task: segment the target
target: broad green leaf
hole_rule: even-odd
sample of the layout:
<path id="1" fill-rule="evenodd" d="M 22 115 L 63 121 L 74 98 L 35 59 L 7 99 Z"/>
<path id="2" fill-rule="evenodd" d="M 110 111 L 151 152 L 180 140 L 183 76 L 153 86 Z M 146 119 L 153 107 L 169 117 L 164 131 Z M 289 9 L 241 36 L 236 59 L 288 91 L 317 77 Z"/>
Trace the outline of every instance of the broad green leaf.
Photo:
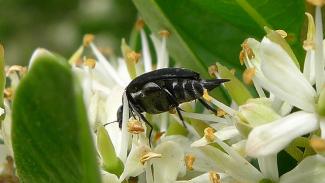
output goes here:
<path id="1" fill-rule="evenodd" d="M 168 42 L 168 48 L 171 55 L 174 59 L 185 67 L 192 68 L 207 77 L 207 67 L 217 61 L 229 68 L 234 68 L 239 71 L 240 66 L 238 57 L 240 50 L 240 45 L 247 37 L 254 37 L 260 39 L 265 35 L 264 25 L 274 29 L 284 29 L 288 34 L 287 40 L 292 47 L 299 61 L 303 62 L 303 53 L 300 36 L 304 18 L 305 4 L 305 0 L 289 0 L 285 1 L 279 0 L 266 0 L 262 1 L 256 0 L 172 0 L 133 0 L 142 17 L 148 25 L 151 30 L 156 33 L 163 29 L 167 30 L 171 33 Z"/>
<path id="2" fill-rule="evenodd" d="M 99 183 L 100 179 L 95 150 L 87 119 L 86 112 L 82 97 L 82 92 L 66 61 L 52 55 L 43 55 L 36 59 L 33 63 L 28 73 L 22 80 L 17 89 L 13 104 L 13 116 L 12 137 L 15 160 L 19 177 L 22 183 L 46 183 L 50 182 L 73 183 Z"/>

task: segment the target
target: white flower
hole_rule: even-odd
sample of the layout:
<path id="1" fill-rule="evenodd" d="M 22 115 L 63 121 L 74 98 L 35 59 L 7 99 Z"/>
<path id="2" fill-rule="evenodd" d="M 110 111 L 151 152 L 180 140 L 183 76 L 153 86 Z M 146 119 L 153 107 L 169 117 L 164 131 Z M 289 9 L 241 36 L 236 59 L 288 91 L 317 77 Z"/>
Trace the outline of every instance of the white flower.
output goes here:
<path id="1" fill-rule="evenodd" d="M 272 123 L 257 127 L 253 129 L 248 138 L 246 149 L 249 155 L 254 157 L 263 156 L 274 154 L 285 148 L 293 139 L 321 128 L 321 136 L 325 139 L 324 118 L 317 109 L 318 98 L 323 89 L 324 83 L 323 79 L 325 73 L 324 69 L 322 32 L 321 19 L 319 8 L 316 8 L 316 33 L 314 42 L 315 51 L 307 53 L 309 68 L 305 68 L 303 72 L 308 72 L 308 74 L 302 74 L 288 51 L 284 49 L 281 45 L 272 41 L 268 38 L 264 38 L 254 53 L 260 60 L 260 68 L 257 66 L 254 67 L 257 71 L 254 79 L 258 84 L 278 98 L 302 110 L 302 111 L 293 113 L 283 118 L 277 120 Z M 315 72 L 316 90 L 312 87 L 313 81 L 311 73 Z M 315 60 L 310 59 L 314 57 L 309 54 L 315 54 Z M 315 68 L 311 68 L 312 64 Z M 247 64 L 251 66 L 252 64 Z"/>

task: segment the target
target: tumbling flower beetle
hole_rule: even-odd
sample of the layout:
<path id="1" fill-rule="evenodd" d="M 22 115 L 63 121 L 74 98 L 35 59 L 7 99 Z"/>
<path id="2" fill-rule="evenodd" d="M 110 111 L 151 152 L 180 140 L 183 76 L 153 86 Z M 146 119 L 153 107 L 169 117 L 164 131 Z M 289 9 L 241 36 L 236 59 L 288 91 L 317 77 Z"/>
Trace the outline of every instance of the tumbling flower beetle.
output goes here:
<path id="1" fill-rule="evenodd" d="M 149 135 L 150 139 L 152 131 L 152 126 L 141 112 L 146 112 L 152 114 L 157 114 L 169 111 L 175 108 L 184 126 L 186 127 L 181 114 L 179 106 L 182 103 L 191 101 L 197 99 L 208 109 L 216 113 L 216 110 L 206 103 L 202 97 L 205 89 L 211 91 L 222 83 L 230 80 L 226 79 L 217 79 L 207 80 L 201 79 L 199 74 L 189 69 L 177 68 L 163 68 L 140 75 L 130 82 L 130 84 L 126 87 L 125 92 L 129 104 L 130 114 L 133 116 L 137 116 L 147 124 L 151 129 Z M 120 106 L 117 112 L 117 121 L 121 127 L 122 121 L 122 112 L 123 106 Z"/>

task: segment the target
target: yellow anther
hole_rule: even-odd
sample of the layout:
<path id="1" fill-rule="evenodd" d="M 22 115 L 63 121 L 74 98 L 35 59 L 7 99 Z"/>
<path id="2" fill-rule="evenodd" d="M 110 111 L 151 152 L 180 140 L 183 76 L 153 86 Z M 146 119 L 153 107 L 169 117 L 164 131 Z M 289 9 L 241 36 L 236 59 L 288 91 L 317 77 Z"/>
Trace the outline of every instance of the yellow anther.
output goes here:
<path id="1" fill-rule="evenodd" d="M 185 163 L 187 170 L 193 170 L 193 165 L 196 159 L 197 158 L 193 155 L 191 154 L 187 154 L 189 155 L 186 155 L 184 159 L 185 159 Z"/>
<path id="2" fill-rule="evenodd" d="M 136 30 L 140 30 L 143 29 L 143 28 L 145 24 L 143 20 L 144 19 L 138 19 L 135 24 Z"/>
<path id="3" fill-rule="evenodd" d="M 243 74 L 243 82 L 248 85 L 252 84 L 252 80 L 255 75 L 256 71 L 255 68 L 249 68 L 245 70 Z"/>
<path id="4" fill-rule="evenodd" d="M 163 132 L 157 132 L 154 137 L 153 139 L 155 143 L 156 142 L 160 139 L 163 134 L 165 134 L 164 130 Z"/>
<path id="5" fill-rule="evenodd" d="M 148 152 L 144 154 L 140 159 L 141 164 L 143 164 L 144 166 L 145 162 L 146 162 L 150 160 L 150 159 L 157 158 L 161 158 L 162 156 L 163 155 L 152 152 Z"/>
<path id="6" fill-rule="evenodd" d="M 239 57 L 241 65 L 245 64 L 244 63 L 245 58 L 246 59 L 247 56 L 249 60 L 250 59 L 256 58 L 255 57 L 255 56 L 252 49 L 249 46 L 247 40 L 245 40 L 241 45 L 242 49 L 239 55 Z"/>
<path id="7" fill-rule="evenodd" d="M 11 74 L 12 73 L 17 72 L 21 75 L 25 74 L 27 72 L 27 68 L 19 65 L 13 65 L 11 66 L 7 69 L 6 74 L 7 76 Z"/>
<path id="8" fill-rule="evenodd" d="M 138 63 L 139 60 L 141 56 L 141 54 L 134 51 L 129 51 L 131 52 L 128 52 L 126 56 L 128 58 L 126 59 L 134 62 L 134 63 Z"/>
<path id="9" fill-rule="evenodd" d="M 235 75 L 236 71 L 236 69 L 232 68 L 231 70 L 230 68 L 230 73 L 234 75 Z"/>
<path id="10" fill-rule="evenodd" d="M 241 50 L 239 56 L 239 60 L 241 65 L 243 65 L 246 58 L 244 50 Z"/>
<path id="11" fill-rule="evenodd" d="M 217 65 L 214 64 L 214 65 L 209 66 L 208 71 L 209 75 L 214 78 L 218 77 L 217 76 L 216 73 L 217 75 L 218 69 Z"/>
<path id="12" fill-rule="evenodd" d="M 323 6 L 325 4 L 325 0 L 307 0 L 307 2 L 313 5 L 318 6 Z"/>
<path id="13" fill-rule="evenodd" d="M 220 117 L 224 117 L 227 113 L 223 110 L 219 108 L 218 110 L 217 108 L 217 116 Z"/>
<path id="14" fill-rule="evenodd" d="M 170 36 L 170 32 L 166 30 L 161 30 L 159 33 L 159 34 L 161 37 L 165 37 L 166 38 Z"/>
<path id="15" fill-rule="evenodd" d="M 311 50 L 315 49 L 315 45 L 314 41 L 306 40 L 304 41 L 303 42 L 303 47 L 307 52 L 307 50 Z"/>
<path id="16" fill-rule="evenodd" d="M 93 34 L 85 34 L 83 38 L 83 45 L 84 47 L 88 47 L 91 42 L 93 42 L 94 38 L 95 38 Z"/>
<path id="17" fill-rule="evenodd" d="M 86 59 L 84 62 L 84 66 L 85 65 L 92 69 L 95 68 L 96 64 L 96 60 L 89 58 L 90 59 Z"/>
<path id="18" fill-rule="evenodd" d="M 216 138 L 214 134 L 215 130 L 213 128 L 209 127 L 208 127 L 204 129 L 204 136 L 208 143 L 209 142 L 214 142 L 215 138 Z"/>
<path id="19" fill-rule="evenodd" d="M 211 102 L 212 101 L 212 97 L 208 94 L 208 90 L 206 89 L 204 89 L 204 92 L 203 97 L 206 101 Z"/>
<path id="20" fill-rule="evenodd" d="M 12 100 L 13 93 L 13 89 L 9 87 L 10 88 L 5 88 L 4 91 L 4 96 L 5 98 L 10 100 L 11 98 Z"/>
<path id="21" fill-rule="evenodd" d="M 282 38 L 286 38 L 288 36 L 287 32 L 286 32 L 283 30 L 275 30 L 275 32 L 277 32 Z"/>
<path id="22" fill-rule="evenodd" d="M 221 183 L 220 179 L 220 175 L 218 173 L 214 171 L 210 171 L 209 174 L 209 178 L 211 183 Z"/>
<path id="23" fill-rule="evenodd" d="M 132 119 L 128 121 L 128 132 L 132 133 L 133 134 L 138 134 L 144 132 L 144 129 L 141 122 L 140 121 L 135 119 Z"/>
<path id="24" fill-rule="evenodd" d="M 317 152 L 325 152 L 325 139 L 317 138 L 313 138 L 311 139 L 310 140 L 310 146 Z"/>

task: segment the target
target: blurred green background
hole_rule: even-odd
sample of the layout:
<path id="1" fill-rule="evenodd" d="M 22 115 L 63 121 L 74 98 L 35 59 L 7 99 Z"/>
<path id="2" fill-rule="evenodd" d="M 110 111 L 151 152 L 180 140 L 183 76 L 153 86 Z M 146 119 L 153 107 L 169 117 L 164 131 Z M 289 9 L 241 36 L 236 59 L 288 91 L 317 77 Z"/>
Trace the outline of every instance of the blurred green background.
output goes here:
<path id="1" fill-rule="evenodd" d="M 120 52 L 119 47 L 121 38 L 128 37 L 137 16 L 135 7 L 130 0 L 36 0 L 32 1 L 28 0 L 0 0 L 0 42 L 5 46 L 6 61 L 8 65 L 17 64 L 27 64 L 32 53 L 37 47 L 42 47 L 61 54 L 67 58 L 78 48 L 82 41 L 82 36 L 86 33 L 92 33 L 96 35 L 96 42 L 99 47 L 110 48 L 115 52 Z"/>

